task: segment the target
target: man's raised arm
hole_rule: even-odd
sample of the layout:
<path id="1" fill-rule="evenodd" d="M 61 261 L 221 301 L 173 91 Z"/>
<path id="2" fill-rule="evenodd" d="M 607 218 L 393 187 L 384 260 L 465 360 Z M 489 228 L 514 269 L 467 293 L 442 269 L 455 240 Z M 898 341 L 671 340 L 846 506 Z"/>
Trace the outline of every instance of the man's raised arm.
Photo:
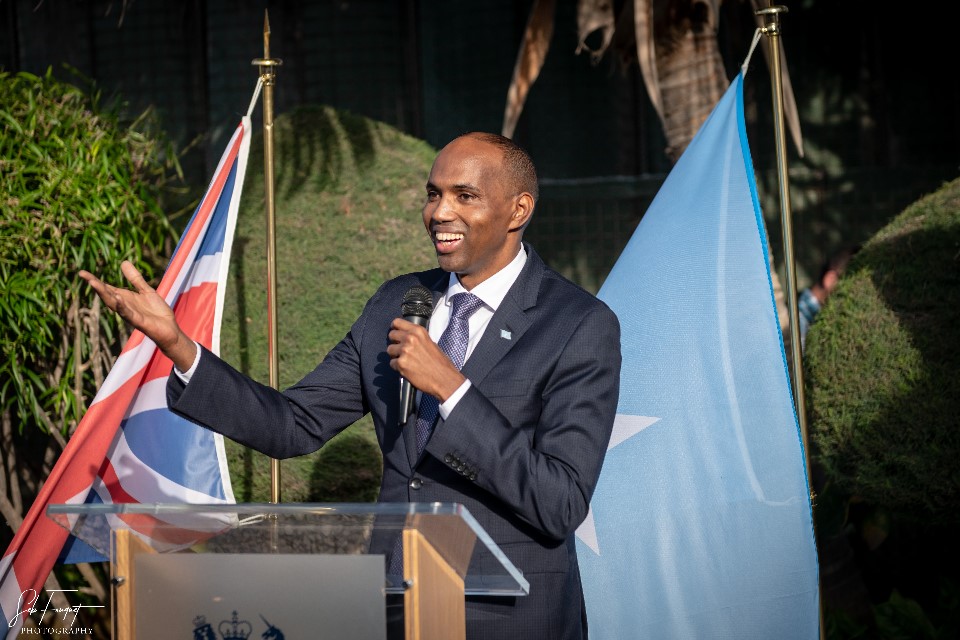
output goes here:
<path id="1" fill-rule="evenodd" d="M 187 371 L 193 364 L 197 354 L 196 343 L 184 333 L 177 323 L 172 310 L 147 282 L 133 264 L 124 260 L 121 266 L 122 273 L 135 290 L 122 289 L 105 283 L 89 272 L 82 270 L 77 274 L 92 287 L 109 309 L 116 312 L 128 323 L 154 341 L 158 347 L 174 364 L 179 371 Z"/>

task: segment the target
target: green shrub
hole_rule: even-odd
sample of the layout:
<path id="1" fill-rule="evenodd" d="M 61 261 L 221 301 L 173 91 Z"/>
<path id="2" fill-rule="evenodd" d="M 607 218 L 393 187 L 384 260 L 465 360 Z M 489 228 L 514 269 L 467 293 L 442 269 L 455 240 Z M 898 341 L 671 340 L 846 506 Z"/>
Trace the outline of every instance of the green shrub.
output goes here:
<path id="1" fill-rule="evenodd" d="M 107 281 L 120 283 L 119 263 L 127 258 L 151 275 L 160 255 L 165 255 L 172 235 L 156 201 L 174 166 L 158 138 L 147 131 L 149 119 L 146 115 L 130 126 L 120 125 L 117 108 L 101 109 L 96 96 L 90 97 L 77 87 L 57 80 L 49 70 L 45 76 L 0 73 L 0 349 L 0 406 L 21 432 L 34 426 L 66 434 L 73 429 L 108 370 L 121 328 L 114 314 L 101 315 L 94 297 L 75 274 L 81 269 L 104 275 Z"/>
<path id="2" fill-rule="evenodd" d="M 901 520 L 934 524 L 960 524 L 960 422 L 960 241 L 960 180 L 956 180 L 906 209 L 864 246 L 851 263 L 846 274 L 808 334 L 805 355 L 813 450 L 829 481 L 846 494 L 883 509 Z"/>
<path id="3" fill-rule="evenodd" d="M 327 352 L 345 335 L 367 301 L 385 279 L 406 272 L 436 267 L 433 251 L 420 219 L 425 183 L 435 152 L 427 145 L 384 124 L 325 106 L 305 106 L 275 118 L 275 169 L 280 387 L 289 386 L 315 367 Z M 253 139 L 234 245 L 221 336 L 223 358 L 264 384 L 268 381 L 265 234 L 262 135 Z M 371 422 L 367 417 L 315 454 L 283 462 L 282 501 L 358 501 L 375 499 L 379 485 L 380 457 Z M 263 501 L 269 498 L 269 459 L 228 442 L 231 472 L 237 501 Z M 337 482 L 325 467 L 354 476 Z M 338 462 L 345 456 L 357 458 L 353 467 Z M 351 440 L 363 436 L 368 446 Z"/>

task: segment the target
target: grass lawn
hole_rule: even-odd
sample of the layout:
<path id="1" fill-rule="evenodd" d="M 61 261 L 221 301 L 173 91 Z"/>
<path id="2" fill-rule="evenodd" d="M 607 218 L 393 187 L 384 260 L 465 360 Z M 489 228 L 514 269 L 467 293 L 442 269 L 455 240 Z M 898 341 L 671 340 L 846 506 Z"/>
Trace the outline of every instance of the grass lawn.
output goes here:
<path id="1" fill-rule="evenodd" d="M 281 389 L 301 379 L 343 337 L 377 287 L 390 276 L 437 266 L 420 217 L 426 178 L 436 152 L 425 143 L 405 135 L 387 125 L 328 107 L 304 107 L 278 117 L 275 122 L 275 175 L 277 242 L 279 364 Z M 253 142 L 233 250 L 221 335 L 221 352 L 226 361 L 258 381 L 268 383 L 265 229 L 262 138 L 258 135 Z M 371 422 L 367 417 L 340 434 L 320 452 L 282 462 L 282 502 L 375 500 L 382 462 Z M 236 499 L 244 503 L 269 500 L 269 458 L 228 441 L 227 448 Z"/>

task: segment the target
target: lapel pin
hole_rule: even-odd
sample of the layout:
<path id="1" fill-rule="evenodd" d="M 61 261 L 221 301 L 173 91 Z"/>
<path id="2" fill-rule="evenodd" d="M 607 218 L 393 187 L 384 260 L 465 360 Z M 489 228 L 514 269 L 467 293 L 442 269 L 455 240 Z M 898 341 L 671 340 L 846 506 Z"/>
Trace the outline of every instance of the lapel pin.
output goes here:
<path id="1" fill-rule="evenodd" d="M 503 329 L 502 328 L 500 334 L 502 339 L 511 340 L 512 336 L 511 332 Z"/>

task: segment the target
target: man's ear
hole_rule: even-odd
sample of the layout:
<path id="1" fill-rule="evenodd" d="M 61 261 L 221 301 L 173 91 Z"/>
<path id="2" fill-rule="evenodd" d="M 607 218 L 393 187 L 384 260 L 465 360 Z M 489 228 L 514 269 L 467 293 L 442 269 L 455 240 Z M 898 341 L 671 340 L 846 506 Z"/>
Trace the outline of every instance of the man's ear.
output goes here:
<path id="1" fill-rule="evenodd" d="M 534 200 L 531 194 L 525 192 L 516 197 L 514 211 L 511 219 L 509 228 L 511 231 L 524 228 L 530 220 L 532 216 L 534 208 Z"/>

